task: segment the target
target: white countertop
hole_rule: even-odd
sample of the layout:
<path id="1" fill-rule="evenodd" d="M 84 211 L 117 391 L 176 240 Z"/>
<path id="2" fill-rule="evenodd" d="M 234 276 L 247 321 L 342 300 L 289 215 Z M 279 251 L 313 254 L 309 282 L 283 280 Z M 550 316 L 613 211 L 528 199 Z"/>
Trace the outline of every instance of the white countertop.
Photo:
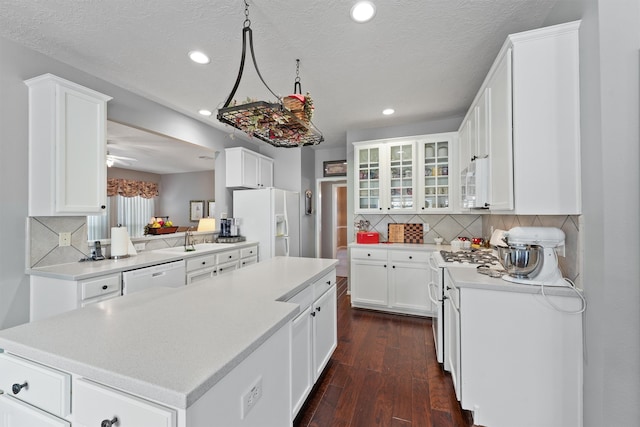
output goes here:
<path id="1" fill-rule="evenodd" d="M 494 278 L 478 273 L 475 268 L 447 266 L 447 269 L 456 285 L 461 288 L 471 288 L 491 290 L 536 294 L 540 294 L 542 291 L 540 286 L 514 283 L 498 278 Z M 548 286 L 544 286 L 544 293 L 547 295 L 578 297 L 574 291 L 568 287 Z"/>
<path id="2" fill-rule="evenodd" d="M 24 274 L 55 278 L 65 280 L 80 280 L 149 266 L 194 257 L 201 255 L 237 249 L 259 244 L 255 241 L 246 241 L 232 244 L 222 244 L 215 250 L 211 244 L 211 249 L 205 251 L 177 252 L 172 252 L 165 249 L 146 251 L 141 252 L 136 255 L 125 258 L 117 259 L 108 259 L 97 261 L 88 261 L 69 263 L 37 268 L 28 268 Z"/>
<path id="3" fill-rule="evenodd" d="M 178 408 L 187 408 L 300 311 L 296 304 L 280 302 L 289 298 L 334 268 L 338 260 L 286 257 L 277 257 L 200 283 L 179 288 L 160 288 L 150 289 L 92 305 L 43 320 L 0 331 L 0 347 L 9 352 Z"/>

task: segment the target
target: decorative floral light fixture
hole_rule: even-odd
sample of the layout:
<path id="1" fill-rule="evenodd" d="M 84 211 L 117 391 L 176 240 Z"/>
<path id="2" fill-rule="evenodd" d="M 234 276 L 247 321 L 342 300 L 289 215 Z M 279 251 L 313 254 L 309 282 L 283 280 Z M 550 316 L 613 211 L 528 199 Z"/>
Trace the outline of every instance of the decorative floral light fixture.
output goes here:
<path id="1" fill-rule="evenodd" d="M 242 34 L 243 45 L 239 72 L 232 90 L 225 102 L 223 107 L 218 110 L 217 118 L 221 122 L 227 124 L 276 147 L 295 147 L 318 144 L 324 140 L 322 133 L 311 123 L 311 115 L 313 111 L 313 103 L 308 93 L 305 97 L 301 93 L 301 87 L 299 75 L 299 60 L 297 60 L 296 79 L 294 83 L 294 94 L 282 99 L 271 90 L 261 75 L 255 57 L 247 1 L 245 0 L 245 18 Z M 247 36 L 254 66 L 259 78 L 265 86 L 276 98 L 279 102 L 256 101 L 249 98 L 246 103 L 238 104 L 233 98 L 239 85 L 243 73 L 247 43 Z"/>

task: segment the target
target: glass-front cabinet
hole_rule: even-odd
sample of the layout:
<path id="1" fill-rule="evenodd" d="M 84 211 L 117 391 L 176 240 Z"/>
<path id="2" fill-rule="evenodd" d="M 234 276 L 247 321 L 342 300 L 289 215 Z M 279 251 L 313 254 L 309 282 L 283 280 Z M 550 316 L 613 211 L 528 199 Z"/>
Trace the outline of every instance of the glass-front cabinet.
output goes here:
<path id="1" fill-rule="evenodd" d="M 406 212 L 415 212 L 415 176 L 416 153 L 414 140 L 404 140 L 400 142 L 382 141 L 371 143 L 355 143 L 355 155 L 356 165 L 355 169 L 356 196 L 355 207 L 357 213 Z"/>
<path id="2" fill-rule="evenodd" d="M 418 211 L 428 211 L 438 210 L 447 211 L 452 210 L 452 206 L 453 198 L 451 194 L 453 187 L 451 172 L 453 155 L 454 146 L 453 142 L 455 133 L 448 133 L 444 134 L 429 135 L 420 140 L 418 149 L 423 173 L 418 183 L 419 187 Z"/>
<path id="3" fill-rule="evenodd" d="M 387 202 L 386 210 L 391 212 L 410 211 L 415 211 L 415 195 L 414 191 L 415 185 L 414 175 L 416 155 L 415 154 L 415 145 L 412 140 L 411 142 L 391 143 L 387 145 L 388 151 L 388 166 L 389 174 L 384 181 L 389 185 L 385 192 L 388 197 L 386 198 Z"/>
<path id="4" fill-rule="evenodd" d="M 354 143 L 355 201 L 355 214 L 376 213 L 418 213 L 454 210 L 451 204 L 454 199 L 450 194 L 453 185 L 450 159 L 453 159 L 454 143 L 456 132 L 415 137 Z"/>
<path id="5" fill-rule="evenodd" d="M 357 187 L 356 199 L 356 210 L 363 212 L 378 212 L 381 210 L 380 201 L 380 146 L 364 146 L 355 148 L 355 153 L 356 165 L 355 169 L 357 174 L 355 182 Z"/>

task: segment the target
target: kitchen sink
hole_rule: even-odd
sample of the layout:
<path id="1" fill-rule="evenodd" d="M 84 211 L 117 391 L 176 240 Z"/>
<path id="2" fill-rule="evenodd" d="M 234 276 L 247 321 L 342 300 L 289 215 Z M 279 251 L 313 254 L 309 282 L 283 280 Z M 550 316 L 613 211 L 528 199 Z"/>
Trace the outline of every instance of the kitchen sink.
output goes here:
<path id="1" fill-rule="evenodd" d="M 217 250 L 222 249 L 235 245 L 231 243 L 200 243 L 193 246 L 195 248 L 195 252 L 205 252 Z M 155 251 L 164 252 L 177 253 L 194 252 L 194 250 L 187 250 L 192 248 L 189 245 L 186 250 L 184 246 L 176 246 L 176 247 L 161 249 Z"/>

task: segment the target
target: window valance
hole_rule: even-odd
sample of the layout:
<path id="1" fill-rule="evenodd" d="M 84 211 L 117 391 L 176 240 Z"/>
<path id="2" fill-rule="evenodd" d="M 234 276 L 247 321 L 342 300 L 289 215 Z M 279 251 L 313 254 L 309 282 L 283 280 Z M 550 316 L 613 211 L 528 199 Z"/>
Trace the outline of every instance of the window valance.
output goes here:
<path id="1" fill-rule="evenodd" d="M 111 196 L 120 195 L 126 197 L 131 197 L 140 196 L 148 199 L 159 196 L 158 184 L 156 183 L 115 178 L 109 178 L 107 181 L 107 196 Z"/>

